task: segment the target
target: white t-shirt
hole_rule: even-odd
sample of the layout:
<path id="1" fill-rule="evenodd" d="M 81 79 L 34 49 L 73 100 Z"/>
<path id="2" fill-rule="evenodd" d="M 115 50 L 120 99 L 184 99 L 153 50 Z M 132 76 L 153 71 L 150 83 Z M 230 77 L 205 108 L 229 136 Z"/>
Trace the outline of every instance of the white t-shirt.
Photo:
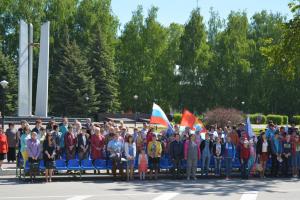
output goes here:
<path id="1" fill-rule="evenodd" d="M 267 152 L 268 142 L 266 140 L 264 143 L 263 141 L 262 148 L 262 152 Z"/>
<path id="2" fill-rule="evenodd" d="M 221 154 L 221 144 L 216 144 L 216 154 L 219 155 Z"/>
<path id="3" fill-rule="evenodd" d="M 83 143 L 85 147 L 86 145 L 86 137 L 85 136 L 81 137 L 83 138 Z"/>

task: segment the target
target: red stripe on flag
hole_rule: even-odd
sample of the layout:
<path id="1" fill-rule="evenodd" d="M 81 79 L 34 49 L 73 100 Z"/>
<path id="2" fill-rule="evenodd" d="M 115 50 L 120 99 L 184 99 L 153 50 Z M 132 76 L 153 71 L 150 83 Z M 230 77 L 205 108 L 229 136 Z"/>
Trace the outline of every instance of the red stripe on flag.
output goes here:
<path id="1" fill-rule="evenodd" d="M 168 123 L 162 118 L 161 117 L 151 116 L 150 120 L 150 124 L 158 124 L 163 125 L 167 127 L 168 127 Z"/>

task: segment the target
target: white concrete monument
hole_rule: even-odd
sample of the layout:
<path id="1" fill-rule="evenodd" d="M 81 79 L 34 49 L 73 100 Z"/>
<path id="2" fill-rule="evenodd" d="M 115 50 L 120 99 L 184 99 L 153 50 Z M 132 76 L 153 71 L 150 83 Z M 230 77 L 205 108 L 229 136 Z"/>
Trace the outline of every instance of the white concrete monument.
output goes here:
<path id="1" fill-rule="evenodd" d="M 18 116 L 32 116 L 32 93 L 33 65 L 33 48 L 35 43 L 33 43 L 33 27 L 31 23 L 29 25 L 22 20 L 20 20 L 20 30 L 19 53 L 19 71 L 18 94 Z M 36 104 L 35 115 L 42 117 L 47 117 L 48 107 L 48 87 L 49 65 L 49 42 L 50 26 L 50 22 L 47 22 L 42 25 L 41 30 L 40 44 L 39 63 L 38 76 L 37 87 Z"/>
<path id="2" fill-rule="evenodd" d="M 28 25 L 22 19 L 20 22 L 20 30 L 19 51 L 19 72 L 18 93 L 18 116 L 28 116 L 32 113 L 29 113 L 29 83 L 28 58 L 28 45 L 29 47 L 28 38 Z"/>
<path id="3" fill-rule="evenodd" d="M 50 26 L 50 22 L 47 22 L 42 25 L 41 29 L 40 46 L 39 61 L 38 76 L 37 83 L 36 102 L 35 115 L 38 116 L 47 117 L 48 109 L 48 88 L 49 68 L 49 42 Z"/>

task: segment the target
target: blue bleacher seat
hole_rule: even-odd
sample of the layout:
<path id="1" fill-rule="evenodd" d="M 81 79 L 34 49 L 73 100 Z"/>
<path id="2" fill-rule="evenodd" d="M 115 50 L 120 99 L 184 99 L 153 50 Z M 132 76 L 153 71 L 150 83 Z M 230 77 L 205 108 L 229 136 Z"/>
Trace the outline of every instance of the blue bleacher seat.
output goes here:
<path id="1" fill-rule="evenodd" d="M 94 165 L 97 170 L 103 170 L 107 169 L 106 160 L 98 159 L 96 160 L 95 161 Z"/>
<path id="2" fill-rule="evenodd" d="M 81 169 L 84 170 L 94 170 L 95 168 L 93 165 L 92 160 L 86 159 L 84 160 L 82 160 L 81 163 Z"/>
<path id="3" fill-rule="evenodd" d="M 234 162 L 232 164 L 232 168 L 240 168 L 241 165 L 240 162 L 239 158 L 235 158 Z"/>
<path id="4" fill-rule="evenodd" d="M 181 168 L 183 169 L 187 168 L 187 161 L 186 160 L 182 160 L 181 163 Z"/>
<path id="5" fill-rule="evenodd" d="M 200 157 L 200 161 L 199 159 L 197 163 L 197 168 L 202 168 L 202 159 Z"/>
<path id="6" fill-rule="evenodd" d="M 106 164 L 108 165 L 106 166 L 108 170 L 109 168 L 111 171 L 112 167 L 112 160 L 108 160 Z"/>
<path id="7" fill-rule="evenodd" d="M 70 170 L 81 170 L 80 163 L 79 165 L 79 160 L 75 159 L 70 160 L 68 162 L 67 169 Z"/>
<path id="8" fill-rule="evenodd" d="M 55 161 L 56 163 L 56 169 L 59 170 L 67 170 L 66 161 L 64 160 L 57 160 Z"/>
<path id="9" fill-rule="evenodd" d="M 43 171 L 45 170 L 45 165 L 44 160 L 40 160 L 39 164 L 39 168 L 42 172 Z"/>
<path id="10" fill-rule="evenodd" d="M 24 168 L 25 172 L 29 172 L 30 168 L 30 164 L 28 160 L 26 161 L 25 170 Z"/>
<path id="11" fill-rule="evenodd" d="M 160 168 L 163 169 L 168 169 L 172 168 L 172 164 L 170 160 L 166 158 L 161 158 L 160 161 Z"/>

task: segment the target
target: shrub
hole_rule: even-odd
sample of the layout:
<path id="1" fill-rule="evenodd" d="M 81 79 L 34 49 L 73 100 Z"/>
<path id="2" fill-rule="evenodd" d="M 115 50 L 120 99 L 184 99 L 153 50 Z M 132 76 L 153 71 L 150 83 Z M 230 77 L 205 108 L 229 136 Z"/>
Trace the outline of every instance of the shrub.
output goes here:
<path id="1" fill-rule="evenodd" d="M 181 122 L 182 114 L 180 113 L 175 113 L 173 119 L 173 121 L 177 124 L 179 124 Z"/>
<path id="2" fill-rule="evenodd" d="M 289 123 L 289 119 L 287 115 L 283 115 L 282 118 L 283 116 L 283 124 L 285 124 L 285 125 Z"/>
<path id="3" fill-rule="evenodd" d="M 292 117 L 291 123 L 295 123 L 296 125 L 300 125 L 300 115 L 296 115 Z"/>
<path id="4" fill-rule="evenodd" d="M 251 114 L 249 115 L 251 123 L 252 124 L 266 124 L 267 122 L 267 117 L 265 115 L 258 113 L 254 114 Z"/>
<path id="5" fill-rule="evenodd" d="M 196 117 L 201 120 L 205 119 L 204 118 L 204 115 L 202 113 L 201 115 L 197 115 Z"/>
<path id="6" fill-rule="evenodd" d="M 270 120 L 274 122 L 272 123 L 279 125 L 283 124 L 283 116 L 281 115 L 276 115 L 271 114 L 267 115 L 267 121 L 271 121 Z"/>
<path id="7" fill-rule="evenodd" d="M 219 108 L 215 108 L 215 109 L 208 111 L 205 115 L 205 116 L 204 120 L 207 125 L 213 125 L 217 124 L 218 127 L 222 127 L 222 128 L 227 125 L 228 121 L 230 121 L 232 125 L 236 124 L 235 125 L 244 121 L 244 119 L 241 111 L 239 111 L 235 109 L 229 108 L 231 109 Z"/>

